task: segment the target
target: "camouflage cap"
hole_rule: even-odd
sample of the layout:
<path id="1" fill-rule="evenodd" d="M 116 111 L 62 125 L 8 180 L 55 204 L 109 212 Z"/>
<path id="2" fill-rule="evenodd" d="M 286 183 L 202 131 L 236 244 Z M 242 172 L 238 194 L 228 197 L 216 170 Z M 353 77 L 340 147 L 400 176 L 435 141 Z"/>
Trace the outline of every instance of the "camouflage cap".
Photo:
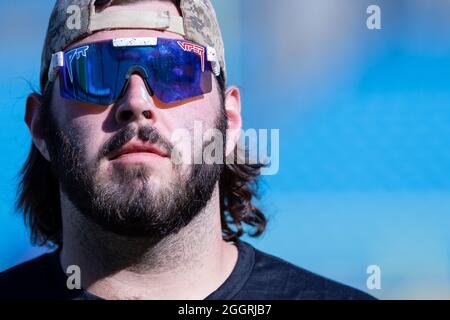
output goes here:
<path id="1" fill-rule="evenodd" d="M 115 1 L 109 0 L 57 0 L 50 18 L 41 59 L 40 85 L 42 92 L 48 83 L 48 71 L 52 54 L 65 49 L 73 43 L 97 31 L 109 29 L 139 28 L 171 31 L 182 35 L 187 39 L 204 46 L 209 46 L 215 48 L 220 65 L 226 79 L 226 71 L 224 46 L 219 24 L 213 7 L 210 0 L 177 0 L 182 17 L 171 15 L 168 11 L 158 12 L 141 12 L 128 5 L 120 6 L 120 10 L 101 10 Z M 123 3 L 130 3 L 149 0 L 128 0 Z"/>

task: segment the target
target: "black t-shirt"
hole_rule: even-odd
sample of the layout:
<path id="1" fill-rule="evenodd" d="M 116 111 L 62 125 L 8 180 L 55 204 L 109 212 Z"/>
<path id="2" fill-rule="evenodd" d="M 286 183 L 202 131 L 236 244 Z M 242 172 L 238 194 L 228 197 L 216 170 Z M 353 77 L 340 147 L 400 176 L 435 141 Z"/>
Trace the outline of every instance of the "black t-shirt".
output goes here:
<path id="1" fill-rule="evenodd" d="M 363 292 L 312 273 L 276 257 L 260 251 L 244 241 L 237 241 L 238 253 L 237 263 L 228 279 L 215 291 L 208 296 L 206 300 L 281 300 L 308 299 L 318 300 L 322 299 L 339 300 L 359 300 L 374 299 L 373 297 Z M 59 250 L 41 256 L 0 273 L 0 299 L 19 299 L 96 300 L 100 298 L 84 290 L 69 290 L 66 285 L 67 278 L 61 267 L 59 260 Z"/>

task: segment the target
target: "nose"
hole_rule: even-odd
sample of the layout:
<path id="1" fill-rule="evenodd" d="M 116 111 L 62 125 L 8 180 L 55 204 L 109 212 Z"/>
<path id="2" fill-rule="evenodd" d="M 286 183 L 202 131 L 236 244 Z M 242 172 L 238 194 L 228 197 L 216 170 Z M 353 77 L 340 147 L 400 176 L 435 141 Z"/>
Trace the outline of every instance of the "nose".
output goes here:
<path id="1" fill-rule="evenodd" d="M 143 78 L 138 74 L 132 74 L 129 79 L 129 81 L 124 94 L 118 101 L 115 115 L 116 121 L 120 124 L 125 124 L 129 122 L 146 120 L 154 120 L 153 102 Z"/>

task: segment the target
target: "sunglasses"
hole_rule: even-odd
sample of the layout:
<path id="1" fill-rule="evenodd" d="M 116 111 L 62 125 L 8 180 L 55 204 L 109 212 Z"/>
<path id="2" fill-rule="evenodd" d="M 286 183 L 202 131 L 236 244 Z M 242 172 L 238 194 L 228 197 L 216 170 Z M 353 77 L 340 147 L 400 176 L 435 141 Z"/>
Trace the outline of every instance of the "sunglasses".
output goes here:
<path id="1" fill-rule="evenodd" d="M 220 76 L 220 67 L 214 48 L 202 46 L 187 40 L 159 38 L 119 38 L 79 46 L 66 51 L 53 54 L 49 71 L 49 81 L 55 81 L 59 75 L 60 95 L 66 99 L 107 106 L 118 100 L 125 92 L 132 74 L 138 74 L 143 78 L 149 93 L 164 103 L 173 103 L 205 94 L 212 91 L 212 74 Z"/>

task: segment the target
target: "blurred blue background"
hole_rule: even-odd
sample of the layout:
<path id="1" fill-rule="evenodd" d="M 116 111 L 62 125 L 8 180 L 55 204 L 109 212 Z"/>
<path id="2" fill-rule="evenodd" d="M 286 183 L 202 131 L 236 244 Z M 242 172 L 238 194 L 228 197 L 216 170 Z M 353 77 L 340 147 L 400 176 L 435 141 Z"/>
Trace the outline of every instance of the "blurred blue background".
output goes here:
<path id="1" fill-rule="evenodd" d="M 271 220 L 267 234 L 259 239 L 246 239 L 257 247 L 318 273 L 356 287 L 384 299 L 450 299 L 450 121 L 450 0 L 392 0 L 388 1 L 342 0 L 214 0 L 214 4 L 222 26 L 227 56 L 229 83 L 238 85 L 242 89 L 244 128 L 280 129 L 280 170 L 278 175 L 264 177 L 261 205 Z M 40 254 L 44 249 L 31 247 L 20 215 L 14 212 L 16 176 L 27 155 L 32 140 L 23 121 L 25 100 L 31 85 L 37 88 L 42 45 L 53 2 L 29 0 L 14 1 L 0 0 L 0 40 L 0 115 L 3 120 L 0 141 L 2 148 L 0 183 L 0 271 Z M 368 30 L 366 8 L 371 4 L 379 5 L 382 13 L 382 30 Z M 381 290 L 368 290 L 366 268 L 374 264 L 381 267 Z"/>

